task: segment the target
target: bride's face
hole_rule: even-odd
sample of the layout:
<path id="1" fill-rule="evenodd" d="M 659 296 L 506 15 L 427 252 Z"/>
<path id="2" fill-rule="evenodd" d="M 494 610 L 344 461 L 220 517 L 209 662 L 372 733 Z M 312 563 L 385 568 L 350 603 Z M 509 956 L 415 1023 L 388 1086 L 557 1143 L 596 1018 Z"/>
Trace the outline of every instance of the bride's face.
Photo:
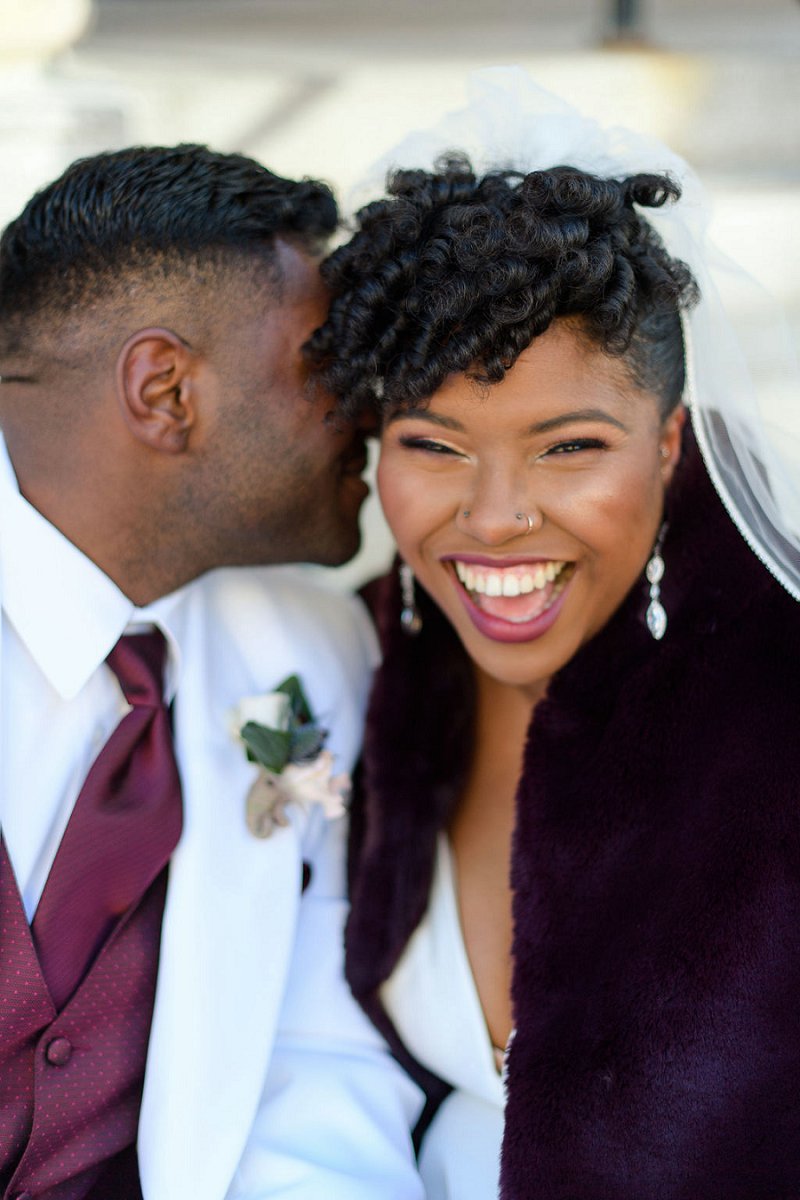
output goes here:
<path id="1" fill-rule="evenodd" d="M 591 347 L 565 322 L 557 322 L 527 349 L 501 383 L 481 390 L 463 375 L 450 377 L 422 411 L 396 413 L 385 425 L 378 479 L 382 503 L 402 556 L 452 623 L 475 664 L 495 679 L 539 693 L 548 679 L 606 624 L 639 576 L 653 548 L 662 517 L 664 492 L 678 460 L 683 409 L 661 421 L 655 396 L 632 387 L 622 361 Z"/>

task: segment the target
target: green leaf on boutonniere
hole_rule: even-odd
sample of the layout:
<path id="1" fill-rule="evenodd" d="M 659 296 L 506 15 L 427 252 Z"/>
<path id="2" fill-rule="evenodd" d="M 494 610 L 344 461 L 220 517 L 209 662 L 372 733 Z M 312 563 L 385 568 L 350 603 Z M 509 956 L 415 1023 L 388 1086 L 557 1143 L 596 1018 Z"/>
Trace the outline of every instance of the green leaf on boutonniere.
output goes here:
<path id="1" fill-rule="evenodd" d="M 293 674 L 276 687 L 274 690 L 288 696 L 291 703 L 292 715 L 296 722 L 303 724 L 309 723 L 313 721 L 312 713 L 299 678 Z"/>
<path id="2" fill-rule="evenodd" d="M 273 773 L 279 774 L 289 761 L 292 743 L 292 735 L 287 731 L 272 729 L 254 722 L 247 722 L 240 731 L 240 735 L 246 746 L 249 760 L 260 764 Z"/>
<path id="3" fill-rule="evenodd" d="M 299 763 L 308 761 L 316 757 L 323 747 L 327 736 L 327 730 L 323 729 L 318 726 L 307 724 L 293 731 L 291 737 L 291 761 Z"/>

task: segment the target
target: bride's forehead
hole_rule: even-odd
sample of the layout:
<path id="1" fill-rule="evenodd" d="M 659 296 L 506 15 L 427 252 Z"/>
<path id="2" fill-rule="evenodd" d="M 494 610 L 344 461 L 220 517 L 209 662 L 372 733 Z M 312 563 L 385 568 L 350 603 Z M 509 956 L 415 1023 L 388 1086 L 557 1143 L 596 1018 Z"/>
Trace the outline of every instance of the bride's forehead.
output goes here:
<path id="1" fill-rule="evenodd" d="M 554 325 L 530 345 L 497 383 L 485 382 L 480 368 L 450 376 L 425 404 L 424 409 L 435 418 L 459 414 L 499 419 L 501 412 L 513 409 L 548 410 L 554 407 L 580 408 L 591 402 L 627 408 L 637 396 L 624 358 L 606 353 L 572 330 Z"/>

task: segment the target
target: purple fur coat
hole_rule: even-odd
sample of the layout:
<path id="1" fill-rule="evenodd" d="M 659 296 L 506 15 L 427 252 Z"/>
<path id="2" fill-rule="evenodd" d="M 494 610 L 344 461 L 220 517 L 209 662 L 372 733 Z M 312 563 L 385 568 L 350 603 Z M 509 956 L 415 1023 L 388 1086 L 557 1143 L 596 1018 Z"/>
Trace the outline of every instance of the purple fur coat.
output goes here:
<path id="1" fill-rule="evenodd" d="M 513 998 L 517 1032 L 508 1059 L 508 1095 L 501 1172 L 502 1200 L 798 1200 L 800 1196 L 800 610 L 751 553 L 721 508 L 690 437 L 669 497 L 663 598 L 670 622 L 663 642 L 653 642 L 643 624 L 646 584 L 637 585 L 607 627 L 556 676 L 529 732 L 518 796 L 512 863 L 515 920 Z M 353 906 L 347 936 L 348 975 L 356 996 L 391 1040 L 393 1032 L 377 996 L 427 905 L 438 831 L 449 822 L 469 756 L 473 696 L 468 664 L 449 626 L 425 596 L 425 628 L 415 641 L 398 632 L 399 599 L 394 578 L 383 587 L 378 608 L 385 652 L 368 719 L 361 795 L 354 811 L 351 868 Z M 435 1099 L 442 1085 L 404 1057 Z"/>

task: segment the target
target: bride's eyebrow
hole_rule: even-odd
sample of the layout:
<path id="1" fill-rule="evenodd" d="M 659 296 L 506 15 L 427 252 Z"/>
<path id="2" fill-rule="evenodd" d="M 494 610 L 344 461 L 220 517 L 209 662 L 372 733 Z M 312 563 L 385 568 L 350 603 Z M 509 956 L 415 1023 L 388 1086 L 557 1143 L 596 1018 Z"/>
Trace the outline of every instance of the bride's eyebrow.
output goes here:
<path id="1" fill-rule="evenodd" d="M 434 413 L 426 409 L 400 409 L 388 415 L 385 422 L 384 428 L 399 420 L 408 419 L 416 419 L 428 422 L 439 427 L 459 432 L 464 432 L 464 426 L 455 419 L 442 415 Z"/>
<path id="2" fill-rule="evenodd" d="M 547 433 L 578 421 L 601 423 L 607 424 L 629 433 L 628 427 L 611 414 L 604 410 L 587 408 L 559 414 L 551 418 L 531 424 L 526 430 L 526 434 L 538 434 Z M 398 421 L 411 419 L 424 421 L 438 427 L 458 432 L 464 432 L 464 426 L 456 419 L 421 408 L 415 409 L 399 409 L 387 416 L 384 428 Z"/>
<path id="3" fill-rule="evenodd" d="M 528 429 L 528 433 L 537 434 L 550 432 L 561 427 L 577 421 L 590 421 L 608 424 L 628 433 L 627 427 L 620 421 L 609 413 L 599 409 L 582 409 L 560 414 L 546 420 L 532 424 Z"/>

